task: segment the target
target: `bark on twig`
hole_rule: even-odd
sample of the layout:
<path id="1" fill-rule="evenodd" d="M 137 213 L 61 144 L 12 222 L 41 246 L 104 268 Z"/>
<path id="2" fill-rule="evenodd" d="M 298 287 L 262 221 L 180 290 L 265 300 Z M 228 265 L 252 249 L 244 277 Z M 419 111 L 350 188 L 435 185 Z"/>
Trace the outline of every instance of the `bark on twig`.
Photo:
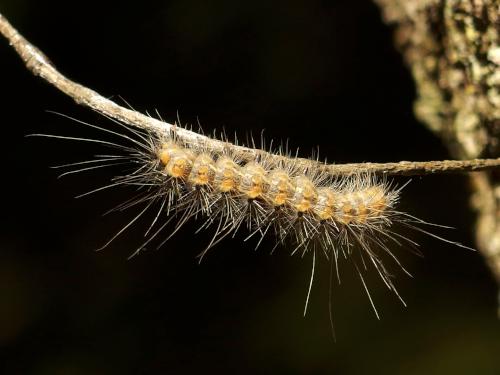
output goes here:
<path id="1" fill-rule="evenodd" d="M 215 151 L 230 148 L 243 160 L 253 160 L 257 155 L 262 154 L 277 160 L 284 157 L 279 155 L 270 155 L 266 151 L 244 147 L 209 138 L 196 133 L 150 117 L 118 105 L 94 91 L 75 82 L 62 75 L 42 52 L 28 41 L 0 14 L 0 34 L 4 35 L 23 60 L 30 71 L 39 76 L 72 98 L 79 104 L 86 106 L 100 113 L 127 124 L 150 132 L 163 133 L 174 130 L 178 138 L 191 144 L 210 144 L 210 149 Z M 500 167 L 500 158 L 496 159 L 478 159 L 462 161 L 456 160 L 416 162 L 375 163 L 339 164 L 324 164 L 310 159 L 298 159 L 303 166 L 313 166 L 333 175 L 348 175 L 358 173 L 370 173 L 390 175 L 418 175 L 439 173 L 468 172 L 479 171 Z"/>

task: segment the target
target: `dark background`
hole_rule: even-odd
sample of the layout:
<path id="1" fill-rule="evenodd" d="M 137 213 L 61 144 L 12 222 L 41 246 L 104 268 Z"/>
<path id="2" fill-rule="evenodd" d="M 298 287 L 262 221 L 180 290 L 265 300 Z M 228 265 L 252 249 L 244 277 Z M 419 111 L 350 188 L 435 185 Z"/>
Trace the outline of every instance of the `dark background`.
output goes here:
<path id="1" fill-rule="evenodd" d="M 126 260 L 140 243 L 148 220 L 138 224 L 104 251 L 93 252 L 134 216 L 134 211 L 102 217 L 101 213 L 132 196 L 129 189 L 118 189 L 75 200 L 74 196 L 106 183 L 118 170 L 101 170 L 60 179 L 49 166 L 87 159 L 103 150 L 91 144 L 23 137 L 34 132 L 102 138 L 102 134 L 46 112 L 51 109 L 106 127 L 110 122 L 80 106 L 29 73 L 4 40 L 0 41 L 0 93 L 3 195 L 0 234 L 0 373 L 5 374 L 321 373 L 358 374 L 493 374 L 499 372 L 500 332 L 496 317 L 495 286 L 479 255 L 415 233 L 409 235 L 420 243 L 426 258 L 417 258 L 404 249 L 393 249 L 414 275 L 412 280 L 396 269 L 397 282 L 408 305 L 405 309 L 373 274 L 368 281 L 382 318 L 377 322 L 360 283 L 349 264 L 343 263 L 341 288 L 335 288 L 334 305 L 338 342 L 331 339 L 328 316 L 328 263 L 320 262 L 307 317 L 301 317 L 310 275 L 311 257 L 289 256 L 290 248 L 270 254 L 270 243 L 257 250 L 241 236 L 224 241 L 199 266 L 196 259 L 211 233 L 194 234 L 196 223 L 188 225 L 159 250 L 151 250 Z M 440 141 L 415 120 L 411 110 L 416 88 L 393 45 L 391 30 L 382 24 L 377 8 L 369 1 L 289 1 L 258 2 L 180 0 L 140 3 L 64 2 L 25 0 L 0 0 L 0 11 L 29 39 L 42 49 L 67 76 L 119 101 L 118 94 L 140 111 L 158 112 L 171 123 L 179 113 L 182 123 L 196 125 L 198 119 L 207 133 L 224 127 L 229 135 L 236 132 L 240 138 L 264 129 L 267 139 L 289 140 L 306 157 L 316 145 L 329 161 L 346 162 L 444 159 L 449 156 Z M 426 220 L 452 226 L 457 230 L 435 232 L 474 247 L 473 219 L 468 202 L 468 182 L 465 176 L 430 176 L 413 179 L 403 194 L 400 208 Z"/>

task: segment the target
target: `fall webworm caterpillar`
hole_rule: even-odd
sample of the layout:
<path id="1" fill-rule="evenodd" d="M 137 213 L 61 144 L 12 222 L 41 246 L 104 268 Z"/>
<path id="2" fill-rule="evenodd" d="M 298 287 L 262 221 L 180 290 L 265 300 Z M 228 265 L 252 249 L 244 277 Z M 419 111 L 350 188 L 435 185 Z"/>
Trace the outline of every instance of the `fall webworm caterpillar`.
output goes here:
<path id="1" fill-rule="evenodd" d="M 127 164 L 132 167 L 122 175 L 115 178 L 111 184 L 82 195 L 86 195 L 113 187 L 128 185 L 139 189 L 138 195 L 114 209 L 123 210 L 143 204 L 137 216 L 118 232 L 117 236 L 130 227 L 148 210 L 156 209 L 157 214 L 147 230 L 148 239 L 143 246 L 160 237 L 169 224 L 174 227 L 173 234 L 190 218 L 202 218 L 201 229 L 214 230 L 214 236 L 207 249 L 212 247 L 223 238 L 246 229 L 249 237 L 268 238 L 274 233 L 276 244 L 291 244 L 291 252 L 312 253 L 313 265 L 306 306 L 313 280 L 317 252 L 323 252 L 338 272 L 337 261 L 342 258 L 350 260 L 371 300 L 362 272 L 371 263 L 389 289 L 399 296 L 382 259 L 383 254 L 401 266 L 389 246 L 404 243 L 411 247 L 416 244 L 393 229 L 393 224 L 400 224 L 457 245 L 464 246 L 439 237 L 422 228 L 427 225 L 432 225 L 396 209 L 401 188 L 392 187 L 390 183 L 369 174 L 354 174 L 350 176 L 334 178 L 327 175 L 317 162 L 303 163 L 291 157 L 285 149 L 277 158 L 263 152 L 256 152 L 255 147 L 243 159 L 235 146 L 229 146 L 225 139 L 214 148 L 215 141 L 191 134 L 199 140 L 192 144 L 187 137 L 178 138 L 175 126 L 163 134 L 147 131 L 149 125 L 136 111 L 132 114 L 94 92 L 61 76 L 41 53 L 10 29 L 4 20 L 4 28 L 30 69 L 81 102 L 111 117 L 127 120 L 129 124 L 147 129 L 139 130 L 118 123 L 127 133 L 87 125 L 115 136 L 126 144 L 93 139 L 57 136 L 53 137 L 96 143 L 121 151 L 125 154 L 103 154 L 92 160 L 66 165 L 70 169 L 66 174 L 88 171 L 113 165 Z"/>
<path id="2" fill-rule="evenodd" d="M 212 239 L 200 253 L 200 261 L 207 252 L 224 238 L 233 236 L 240 231 L 246 233 L 246 239 L 255 239 L 257 248 L 265 238 L 274 238 L 274 244 L 268 248 L 273 251 L 278 246 L 289 246 L 291 254 L 312 254 L 312 269 L 304 310 L 305 315 L 313 282 L 317 255 L 322 253 L 331 265 L 331 273 L 340 281 L 339 263 L 341 259 L 348 261 L 358 275 L 377 317 L 379 316 L 363 274 L 369 267 L 373 267 L 388 289 L 404 303 L 393 282 L 393 277 L 386 265 L 387 259 L 409 274 L 393 252 L 392 247 L 403 245 L 418 252 L 417 243 L 397 231 L 398 224 L 465 248 L 462 244 L 447 240 L 426 230 L 425 226 L 437 226 L 396 209 L 403 186 L 397 187 L 391 182 L 370 174 L 354 174 L 349 176 L 333 177 L 318 169 L 298 163 L 285 146 L 276 149 L 279 158 L 266 157 L 267 153 L 257 153 L 255 160 L 242 160 L 230 145 L 221 151 L 211 149 L 210 142 L 192 144 L 176 136 L 176 127 L 165 133 L 152 133 L 132 128 L 113 119 L 119 130 L 104 128 L 62 115 L 67 118 L 113 137 L 114 141 L 63 136 L 39 135 L 70 140 L 97 143 L 114 152 L 103 153 L 90 160 L 62 165 L 58 167 L 66 170 L 61 176 L 115 166 L 124 166 L 124 173 L 112 179 L 111 183 L 79 195 L 81 197 L 119 186 L 131 186 L 136 192 L 131 199 L 115 207 L 110 211 L 121 211 L 136 207 L 137 214 L 105 244 L 104 248 L 125 231 L 129 229 L 148 211 L 154 211 L 153 219 L 145 231 L 146 240 L 130 256 L 136 255 L 141 249 L 153 245 L 159 248 L 188 221 L 196 218 L 200 223 L 199 230 L 213 231 Z M 222 141 L 228 142 L 223 134 Z"/>

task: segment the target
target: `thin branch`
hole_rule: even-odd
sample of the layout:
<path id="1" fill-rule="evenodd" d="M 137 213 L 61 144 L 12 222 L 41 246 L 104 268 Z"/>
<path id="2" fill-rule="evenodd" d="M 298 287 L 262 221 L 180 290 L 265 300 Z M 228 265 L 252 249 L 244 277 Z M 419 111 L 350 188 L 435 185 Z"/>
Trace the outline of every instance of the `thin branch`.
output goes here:
<path id="1" fill-rule="evenodd" d="M 276 161 L 286 157 L 279 155 L 274 155 L 262 150 L 249 148 L 210 138 L 159 120 L 150 117 L 135 111 L 122 107 L 92 90 L 73 81 L 62 75 L 42 52 L 23 37 L 8 21 L 0 12 L 0 32 L 9 42 L 23 60 L 27 68 L 35 75 L 40 77 L 73 99 L 79 104 L 90 108 L 104 115 L 140 129 L 159 134 L 174 132 L 179 139 L 193 145 L 207 145 L 215 152 L 230 149 L 243 160 L 252 160 L 261 154 Z M 481 171 L 500 167 L 500 158 L 498 159 L 478 159 L 461 161 L 453 160 L 418 162 L 374 163 L 339 164 L 324 164 L 317 161 L 306 159 L 299 159 L 298 162 L 305 167 L 311 167 L 318 168 L 332 175 L 347 175 L 357 173 L 370 173 L 392 175 L 419 175 L 439 173 L 451 173 Z"/>

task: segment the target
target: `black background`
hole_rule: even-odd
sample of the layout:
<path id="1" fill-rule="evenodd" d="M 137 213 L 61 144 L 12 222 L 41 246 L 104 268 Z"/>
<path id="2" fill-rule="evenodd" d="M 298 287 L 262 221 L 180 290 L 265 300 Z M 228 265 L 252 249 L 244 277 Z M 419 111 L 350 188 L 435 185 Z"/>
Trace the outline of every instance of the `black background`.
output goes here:
<path id="1" fill-rule="evenodd" d="M 334 305 L 338 342 L 331 339 L 328 316 L 328 263 L 320 262 L 307 317 L 302 316 L 312 257 L 289 256 L 289 248 L 270 254 L 271 243 L 257 250 L 241 236 L 226 240 L 199 265 L 195 257 L 204 247 L 211 233 L 194 234 L 196 223 L 188 225 L 159 250 L 151 249 L 130 260 L 126 259 L 140 243 L 148 220 L 139 223 L 102 252 L 93 252 L 134 216 L 134 211 L 102 217 L 102 213 L 131 196 L 131 190 L 118 189 L 75 200 L 74 196 L 106 183 L 117 170 L 101 170 L 60 179 L 49 166 L 88 159 L 103 149 L 91 144 L 24 137 L 31 132 L 102 138 L 102 134 L 45 111 L 52 110 L 107 127 L 110 122 L 80 106 L 28 72 L 5 41 L 0 42 L 0 93 L 3 197 L 0 236 L 0 372 L 10 374 L 306 373 L 379 374 L 492 374 L 498 372 L 500 347 L 494 284 L 479 255 L 415 233 L 409 235 L 421 244 L 425 259 L 416 258 L 403 249 L 394 249 L 415 277 L 411 279 L 395 268 L 398 285 L 409 306 L 405 309 L 372 273 L 368 281 L 382 318 L 377 322 L 360 283 L 347 263 L 343 263 L 341 288 L 335 288 Z M 416 88 L 393 45 L 391 29 L 382 24 L 378 10 L 370 1 L 299 1 L 249 2 L 188 0 L 122 3 L 1 0 L 0 10 L 30 40 L 42 49 L 65 75 L 123 103 L 119 95 L 140 111 L 158 112 L 171 123 L 178 113 L 183 124 L 201 124 L 206 132 L 223 129 L 242 138 L 265 129 L 266 139 L 288 140 L 305 157 L 318 145 L 322 156 L 336 162 L 390 161 L 443 159 L 449 156 L 440 141 L 414 119 L 412 108 Z M 457 230 L 437 231 L 442 236 L 473 246 L 474 226 L 468 202 L 468 182 L 465 176 L 431 176 L 413 179 L 402 195 L 401 209 L 432 222 L 454 226 Z"/>

